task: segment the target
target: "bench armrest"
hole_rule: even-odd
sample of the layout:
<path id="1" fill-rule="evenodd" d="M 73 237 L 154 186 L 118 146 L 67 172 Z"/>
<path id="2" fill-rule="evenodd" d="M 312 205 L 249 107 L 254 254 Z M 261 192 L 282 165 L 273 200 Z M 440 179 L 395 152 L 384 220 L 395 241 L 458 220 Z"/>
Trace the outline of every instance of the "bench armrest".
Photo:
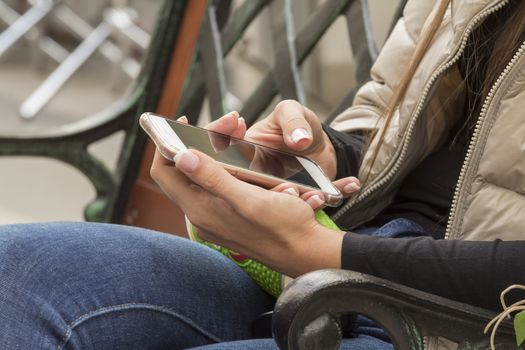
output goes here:
<path id="1" fill-rule="evenodd" d="M 488 348 L 488 336 L 483 334 L 484 327 L 496 314 L 491 311 L 450 300 L 372 276 L 345 270 L 320 270 L 302 276 L 289 285 L 278 299 L 273 316 L 272 329 L 274 337 L 281 349 L 337 349 L 341 340 L 342 334 L 338 316 L 347 313 L 359 313 L 377 321 L 389 334 L 396 349 L 424 349 L 423 336 L 441 336 L 459 343 L 470 348 Z M 506 349 L 516 348 L 512 323 L 506 320 L 498 329 L 497 342 Z"/>

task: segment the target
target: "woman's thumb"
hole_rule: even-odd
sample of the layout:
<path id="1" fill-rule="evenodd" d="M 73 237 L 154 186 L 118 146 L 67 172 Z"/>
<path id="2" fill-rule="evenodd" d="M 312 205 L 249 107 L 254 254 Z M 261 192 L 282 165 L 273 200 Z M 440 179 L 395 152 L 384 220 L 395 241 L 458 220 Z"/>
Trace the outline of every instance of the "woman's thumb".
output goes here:
<path id="1" fill-rule="evenodd" d="M 302 151 L 310 147 L 313 140 L 312 129 L 305 117 L 305 111 L 302 105 L 295 101 L 291 100 L 285 100 L 277 105 L 274 111 L 274 117 L 281 128 L 285 144 L 291 149 L 298 151 Z"/>

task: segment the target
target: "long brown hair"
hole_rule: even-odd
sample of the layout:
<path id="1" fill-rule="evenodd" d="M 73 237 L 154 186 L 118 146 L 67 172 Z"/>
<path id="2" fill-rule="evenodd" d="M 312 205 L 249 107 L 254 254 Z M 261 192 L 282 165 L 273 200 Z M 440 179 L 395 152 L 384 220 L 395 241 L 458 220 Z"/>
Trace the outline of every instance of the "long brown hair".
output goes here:
<path id="1" fill-rule="evenodd" d="M 441 24 L 445 13 L 451 0 L 438 0 L 422 29 L 419 39 L 409 63 L 398 84 L 393 90 L 393 94 L 384 112 L 384 116 L 385 122 L 380 135 L 378 143 L 373 154 L 368 173 L 362 182 L 366 183 L 368 180 L 380 149 L 384 141 L 385 135 L 391 122 L 393 116 L 396 109 L 404 97 L 411 81 L 434 36 Z M 369 147 L 375 135 L 371 135 L 368 145 Z"/>
<path id="2" fill-rule="evenodd" d="M 450 4 L 451 0 L 438 0 L 424 25 L 419 39 L 409 63 L 398 84 L 394 89 L 393 94 L 384 112 L 384 125 L 379 136 L 379 140 L 372 156 L 368 172 L 363 182 L 367 182 L 381 147 L 384 142 L 385 135 L 395 112 L 404 97 L 412 79 L 416 71 L 442 22 L 444 16 Z M 496 42 L 495 46 L 489 60 L 483 84 L 482 95 L 483 100 L 487 96 L 492 86 L 513 56 L 516 49 L 516 45 L 520 43 L 520 39 L 525 30 L 525 1 L 519 0 L 519 3 L 517 8 L 506 22 L 500 36 Z M 371 139 L 376 136 L 372 134 Z"/>
<path id="3" fill-rule="evenodd" d="M 501 34 L 497 40 L 490 57 L 485 76 L 484 88 L 483 88 L 482 92 L 483 99 L 487 96 L 491 88 L 505 68 L 511 60 L 524 39 L 525 27 L 525 1 L 521 0 L 513 0 L 520 3 L 514 6 L 512 14 L 503 26 Z"/>

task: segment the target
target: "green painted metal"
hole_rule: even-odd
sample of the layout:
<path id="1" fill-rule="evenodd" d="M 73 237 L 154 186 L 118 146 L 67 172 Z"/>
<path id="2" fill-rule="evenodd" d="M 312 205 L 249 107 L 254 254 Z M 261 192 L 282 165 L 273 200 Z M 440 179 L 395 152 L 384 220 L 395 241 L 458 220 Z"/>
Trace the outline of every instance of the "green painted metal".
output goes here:
<path id="1" fill-rule="evenodd" d="M 146 134 L 140 128 L 138 122 L 138 116 L 146 111 L 152 111 L 156 109 L 160 100 L 168 70 L 172 59 L 172 55 L 176 42 L 186 5 L 189 0 L 164 0 L 158 16 L 157 25 L 142 72 L 141 85 L 137 90 L 137 96 L 136 103 L 129 117 L 132 121 L 130 130 L 126 135 L 122 152 L 119 159 L 117 172 L 119 180 L 109 201 L 108 208 L 108 219 L 112 222 L 120 222 L 124 212 L 130 191 L 139 170 L 147 138 Z"/>
<path id="2" fill-rule="evenodd" d="M 201 43 L 202 51 L 206 53 L 199 56 L 203 73 L 206 78 L 205 83 L 206 91 L 209 91 L 208 95 L 211 115 L 215 117 L 224 115 L 228 110 L 225 101 L 227 92 L 223 58 L 224 58 L 223 50 L 221 44 L 218 13 L 218 7 L 215 5 L 210 5 L 207 10 L 202 28 Z M 230 1 L 221 1 L 216 4 L 229 8 L 231 2 Z"/>
<path id="3" fill-rule="evenodd" d="M 340 316 L 352 313 L 361 314 L 374 320 L 387 332 L 396 349 L 422 350 L 437 337 L 453 340 L 458 343 L 458 350 L 490 349 L 489 337 L 483 334 L 483 330 L 488 322 L 498 314 L 494 311 L 483 309 L 434 295 L 373 276 L 346 270 L 329 269 L 311 272 L 296 279 L 283 291 L 276 303 L 272 320 L 273 337 L 282 349 L 336 349 L 338 335 L 330 334 L 331 330 L 340 327 Z M 496 349 L 517 349 L 511 320 L 505 320 L 499 327 L 496 342 Z M 320 316 L 326 316 L 327 322 L 318 322 Z M 302 345 L 309 341 L 308 348 Z"/>

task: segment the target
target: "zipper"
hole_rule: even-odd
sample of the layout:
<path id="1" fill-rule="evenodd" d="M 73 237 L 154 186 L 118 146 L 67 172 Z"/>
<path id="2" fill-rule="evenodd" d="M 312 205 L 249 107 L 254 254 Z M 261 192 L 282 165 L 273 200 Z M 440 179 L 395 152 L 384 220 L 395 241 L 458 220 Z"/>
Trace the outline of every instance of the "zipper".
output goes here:
<path id="1" fill-rule="evenodd" d="M 451 207 L 444 239 L 449 239 L 456 216 L 456 214 L 462 191 L 461 190 L 465 182 L 466 174 L 468 168 L 471 162 L 472 156 L 484 122 L 488 109 L 492 102 L 494 96 L 511 70 L 519 59 L 525 52 L 525 43 L 524 41 L 511 60 L 507 65 L 491 88 L 484 102 L 473 133 L 467 152 L 465 159 L 463 163 L 454 194 L 454 198 Z"/>
<path id="2" fill-rule="evenodd" d="M 395 174 L 399 169 L 405 158 L 412 135 L 415 124 L 419 117 L 432 87 L 437 79 L 457 62 L 461 56 L 468 42 L 468 38 L 475 27 L 479 22 L 502 8 L 509 3 L 510 0 L 503 0 L 491 7 L 477 14 L 471 21 L 464 32 L 460 45 L 455 55 L 449 61 L 442 64 L 433 74 L 430 78 L 425 87 L 422 95 L 407 129 L 406 137 L 403 143 L 402 148 L 394 164 L 385 176 L 377 176 L 380 180 L 372 184 L 356 197 L 352 199 L 333 215 L 333 220 L 337 220 L 352 207 L 362 201 L 367 197 L 392 179 Z"/>

